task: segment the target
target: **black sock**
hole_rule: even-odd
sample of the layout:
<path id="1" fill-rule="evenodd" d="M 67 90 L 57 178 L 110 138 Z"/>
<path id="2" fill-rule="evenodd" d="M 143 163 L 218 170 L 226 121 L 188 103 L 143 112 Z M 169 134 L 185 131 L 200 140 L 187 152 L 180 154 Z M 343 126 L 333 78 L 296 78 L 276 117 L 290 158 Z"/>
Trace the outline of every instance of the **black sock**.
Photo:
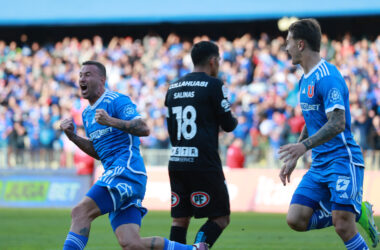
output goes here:
<path id="1" fill-rule="evenodd" d="M 170 235 L 170 239 L 171 241 L 175 241 L 179 243 L 186 244 L 186 240 L 187 228 L 175 226 L 172 226 L 171 228 Z"/>
<path id="2" fill-rule="evenodd" d="M 208 247 L 212 247 L 212 246 L 218 238 L 222 232 L 223 230 L 219 225 L 212 221 L 208 220 L 200 229 L 197 234 L 195 239 L 195 243 L 204 242 L 205 242 L 210 246 Z"/>

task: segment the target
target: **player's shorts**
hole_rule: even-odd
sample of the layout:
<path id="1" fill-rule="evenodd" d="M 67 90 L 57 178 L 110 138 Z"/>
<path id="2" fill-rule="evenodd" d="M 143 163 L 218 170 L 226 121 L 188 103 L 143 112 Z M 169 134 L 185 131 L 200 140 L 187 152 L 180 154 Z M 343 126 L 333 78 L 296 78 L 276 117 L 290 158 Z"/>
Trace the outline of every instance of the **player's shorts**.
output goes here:
<path id="1" fill-rule="evenodd" d="M 117 161 L 117 166 L 105 172 L 88 192 L 87 196 L 93 199 L 103 214 L 109 213 L 109 218 L 114 231 L 119 225 L 133 223 L 141 225 L 141 218 L 147 213 L 147 209 L 142 206 L 142 201 L 145 195 L 146 188 L 147 176 L 142 174 L 133 173 L 128 169 L 119 164 L 124 161 Z M 140 213 L 135 212 L 137 208 Z"/>
<path id="2" fill-rule="evenodd" d="M 173 218 L 188 217 L 202 218 L 207 217 L 216 217 L 225 216 L 230 214 L 230 209 L 229 196 L 223 172 L 220 171 L 216 172 L 201 171 L 197 172 L 189 171 L 169 171 L 170 182 L 172 194 L 171 195 L 171 215 Z"/>
<path id="3" fill-rule="evenodd" d="M 360 215 L 363 190 L 363 186 L 364 168 L 350 163 L 349 159 L 341 158 L 331 162 L 325 166 L 316 168 L 312 166 L 309 171 L 304 175 L 293 196 L 293 201 L 296 196 L 305 196 L 319 203 L 321 207 L 327 211 L 335 210 L 334 207 L 338 210 L 348 206 L 354 209 L 342 209 L 344 210 L 353 211 Z M 308 205 L 301 202 L 294 202 L 303 205 Z"/>

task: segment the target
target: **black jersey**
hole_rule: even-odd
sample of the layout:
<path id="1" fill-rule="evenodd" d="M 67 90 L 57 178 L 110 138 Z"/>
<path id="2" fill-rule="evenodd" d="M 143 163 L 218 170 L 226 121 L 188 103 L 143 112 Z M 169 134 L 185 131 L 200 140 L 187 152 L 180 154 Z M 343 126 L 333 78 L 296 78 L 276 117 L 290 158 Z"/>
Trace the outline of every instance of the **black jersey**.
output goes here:
<path id="1" fill-rule="evenodd" d="M 168 91 L 166 95 L 165 104 L 168 108 L 167 119 L 168 129 L 172 146 L 169 162 L 169 170 L 179 170 L 200 171 L 221 170 L 221 161 L 218 152 L 218 135 L 220 124 L 220 116 L 226 113 L 230 113 L 230 104 L 227 99 L 227 90 L 221 80 L 210 76 L 202 72 L 192 72 L 170 84 Z"/>

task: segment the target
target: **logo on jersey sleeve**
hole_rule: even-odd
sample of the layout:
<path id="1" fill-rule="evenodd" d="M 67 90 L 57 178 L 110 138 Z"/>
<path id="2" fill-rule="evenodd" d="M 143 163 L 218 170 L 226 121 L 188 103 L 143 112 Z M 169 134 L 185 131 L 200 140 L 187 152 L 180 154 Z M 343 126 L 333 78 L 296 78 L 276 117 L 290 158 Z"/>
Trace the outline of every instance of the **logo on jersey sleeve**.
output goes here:
<path id="1" fill-rule="evenodd" d="M 199 191 L 191 194 L 191 202 L 193 206 L 198 207 L 202 207 L 206 206 L 209 202 L 210 200 L 210 196 L 205 192 Z"/>
<path id="2" fill-rule="evenodd" d="M 228 100 L 224 99 L 221 101 L 221 106 L 224 110 L 226 112 L 230 111 L 230 102 L 229 104 Z"/>
<path id="3" fill-rule="evenodd" d="M 342 99 L 340 91 L 336 88 L 332 88 L 329 92 L 328 95 L 329 101 L 334 103 L 337 102 L 341 101 Z"/>
<path id="4" fill-rule="evenodd" d="M 179 195 L 174 192 L 172 192 L 171 195 L 171 207 L 175 207 L 179 204 L 180 200 Z"/>
<path id="5" fill-rule="evenodd" d="M 124 107 L 124 111 L 123 112 L 126 117 L 128 117 L 134 115 L 135 111 L 135 109 L 133 105 L 131 103 L 130 105 L 127 105 Z"/>

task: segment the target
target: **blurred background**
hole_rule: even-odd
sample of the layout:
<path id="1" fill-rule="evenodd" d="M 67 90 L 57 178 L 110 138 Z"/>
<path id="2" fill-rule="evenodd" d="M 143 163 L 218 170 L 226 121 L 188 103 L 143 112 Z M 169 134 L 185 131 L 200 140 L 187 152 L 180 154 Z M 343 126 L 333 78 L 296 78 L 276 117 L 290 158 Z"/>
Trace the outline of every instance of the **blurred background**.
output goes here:
<path id="1" fill-rule="evenodd" d="M 298 101 L 298 83 L 303 69 L 292 65 L 284 49 L 287 27 L 298 18 L 314 17 L 320 22 L 323 34 L 321 56 L 339 68 L 350 90 L 350 104 L 352 119 L 352 131 L 365 156 L 366 168 L 374 179 L 380 175 L 380 2 L 375 0 L 347 1 L 317 1 L 279 0 L 255 1 L 245 0 L 227 1 L 205 0 L 181 1 L 167 0 L 125 1 L 113 0 L 73 1 L 24 0 L 3 3 L 0 19 L 0 206 L 71 206 L 81 198 L 93 180 L 101 171 L 100 164 L 79 150 L 59 129 L 60 119 L 72 118 L 76 124 L 78 134 L 84 135 L 81 113 L 88 104 L 80 95 L 78 84 L 80 64 L 88 59 L 102 62 L 107 68 L 107 88 L 130 96 L 151 129 L 151 136 L 141 138 L 141 148 L 150 176 L 146 201 L 160 199 L 162 207 L 152 204 L 153 208 L 168 209 L 170 196 L 168 187 L 166 169 L 170 147 L 165 118 L 164 98 L 170 82 L 192 71 L 190 51 L 193 44 L 202 40 L 211 40 L 218 44 L 222 58 L 219 76 L 228 88 L 233 113 L 238 117 L 239 124 L 233 133 L 220 133 L 220 154 L 227 172 L 231 197 L 239 197 L 239 180 L 234 185 L 231 168 L 246 169 L 256 184 L 245 196 L 244 206 L 233 201 L 232 207 L 238 210 L 260 210 L 259 202 L 272 208 L 279 191 L 278 169 L 281 165 L 276 152 L 281 145 L 296 142 L 304 124 Z M 259 190 L 268 190 L 268 185 L 273 188 L 273 201 L 260 200 Z M 299 161 L 299 169 L 307 169 L 310 165 L 310 154 Z M 168 191 L 164 201 L 154 190 Z M 377 188 L 367 181 L 367 195 Z M 280 205 L 283 212 L 289 202 L 286 198 Z M 304 170 L 299 170 L 300 177 Z"/>

